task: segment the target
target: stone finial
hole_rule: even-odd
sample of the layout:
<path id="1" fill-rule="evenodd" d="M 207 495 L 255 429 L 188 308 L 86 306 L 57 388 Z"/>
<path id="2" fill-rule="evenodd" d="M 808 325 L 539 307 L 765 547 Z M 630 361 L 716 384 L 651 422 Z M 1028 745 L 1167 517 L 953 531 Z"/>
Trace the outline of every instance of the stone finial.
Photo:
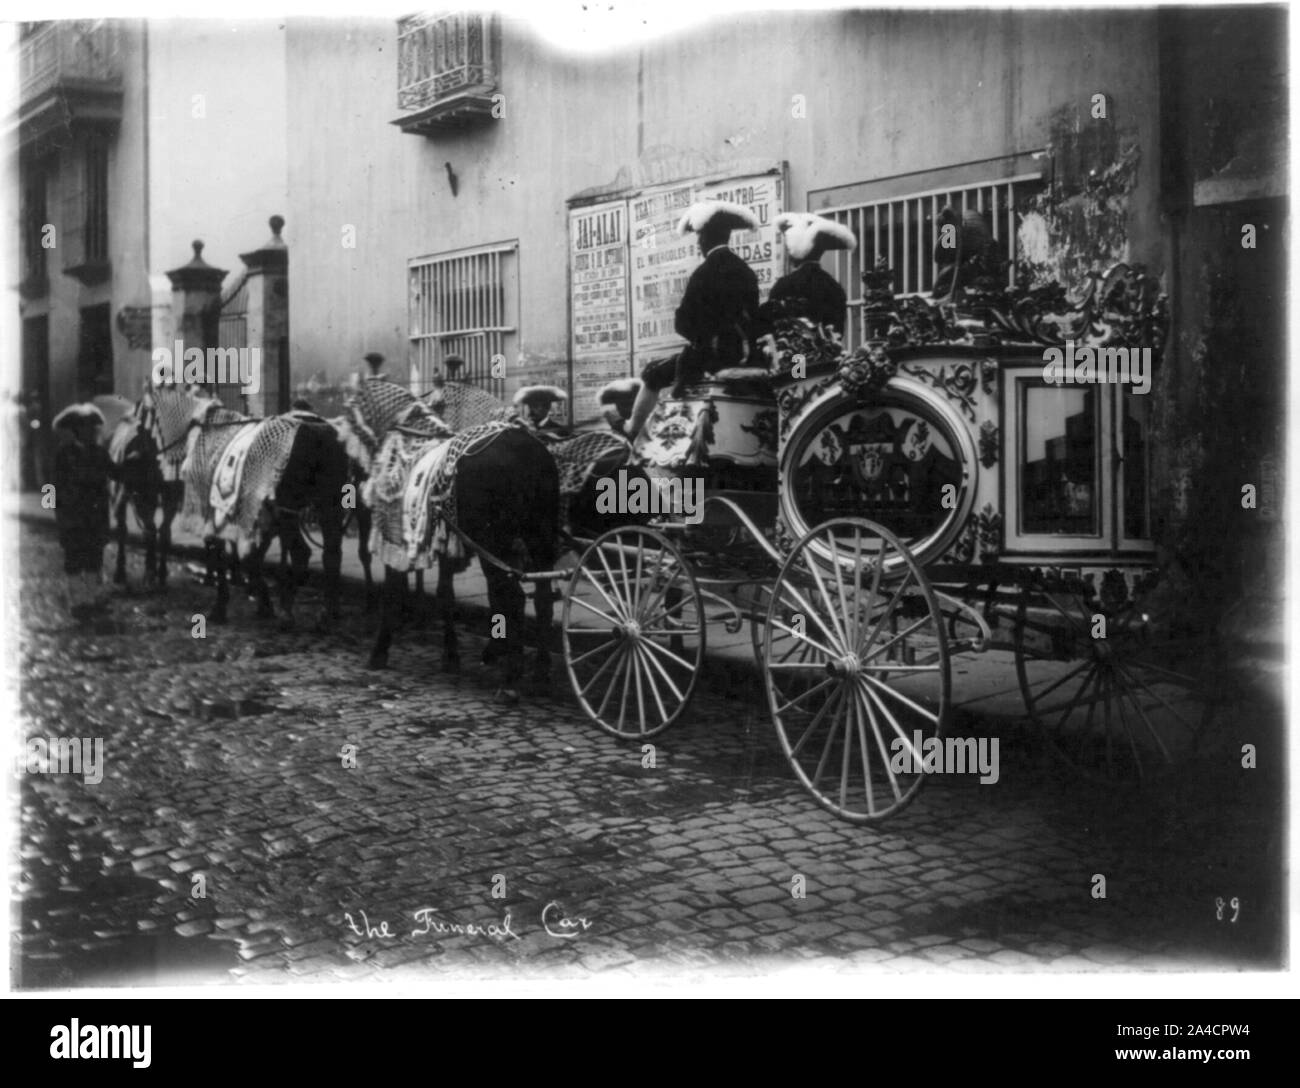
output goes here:
<path id="1" fill-rule="evenodd" d="M 192 242 L 193 256 L 187 264 L 166 273 L 174 290 L 215 290 L 219 292 L 221 283 L 227 272 L 210 265 L 202 257 L 204 242 L 198 238 Z"/>

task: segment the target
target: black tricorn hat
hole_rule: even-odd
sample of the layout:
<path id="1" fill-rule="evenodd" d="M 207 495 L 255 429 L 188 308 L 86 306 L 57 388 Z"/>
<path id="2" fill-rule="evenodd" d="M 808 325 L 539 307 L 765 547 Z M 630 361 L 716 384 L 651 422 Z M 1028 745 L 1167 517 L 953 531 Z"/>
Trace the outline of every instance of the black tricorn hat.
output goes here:
<path id="1" fill-rule="evenodd" d="M 369 352 L 363 357 L 365 361 L 372 366 L 377 366 L 381 365 L 385 362 L 385 358 L 382 354 L 375 352 Z"/>

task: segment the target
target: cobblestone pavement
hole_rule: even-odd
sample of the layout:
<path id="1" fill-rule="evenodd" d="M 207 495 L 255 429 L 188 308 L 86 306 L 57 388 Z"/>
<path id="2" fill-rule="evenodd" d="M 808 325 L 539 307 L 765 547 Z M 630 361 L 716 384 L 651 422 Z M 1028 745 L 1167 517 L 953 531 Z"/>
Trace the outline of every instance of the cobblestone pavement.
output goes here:
<path id="1" fill-rule="evenodd" d="M 1283 895 L 1281 745 L 1262 709 L 1242 708 L 1228 727 L 1260 745 L 1260 769 L 1244 772 L 1230 751 L 1162 789 L 1137 796 L 1091 789 L 1058 770 L 1013 723 L 967 719 L 958 730 L 1000 735 L 1002 774 L 996 786 L 936 776 L 911 807 L 880 828 L 852 827 L 817 807 L 789 773 L 760 705 L 761 683 L 750 673 L 722 671 L 703 684 L 688 720 L 656 740 L 655 767 L 644 767 L 641 750 L 600 734 L 575 709 L 558 671 L 554 693 L 501 706 L 485 671 L 473 665 L 456 679 L 436 673 L 433 634 L 404 631 L 383 674 L 363 668 L 370 624 L 352 587 L 341 628 L 331 634 L 282 633 L 237 596 L 230 625 L 191 638 L 191 616 L 209 606 L 211 591 L 179 577 L 166 595 L 121 592 L 90 631 L 79 630 L 61 606 L 59 552 L 47 527 L 21 527 L 21 699 L 26 735 L 103 738 L 104 779 L 29 772 L 20 781 L 21 837 L 12 938 L 15 988 L 146 983 L 435 980 L 441 977 L 591 977 L 691 971 L 765 972 L 793 964 L 894 971 L 1271 969 L 1280 965 Z M 1107 877 L 1106 899 L 1091 896 L 1096 873 Z M 343 746 L 356 745 L 355 768 L 344 767 Z M 478 635 L 470 635 L 466 661 L 477 660 Z"/>

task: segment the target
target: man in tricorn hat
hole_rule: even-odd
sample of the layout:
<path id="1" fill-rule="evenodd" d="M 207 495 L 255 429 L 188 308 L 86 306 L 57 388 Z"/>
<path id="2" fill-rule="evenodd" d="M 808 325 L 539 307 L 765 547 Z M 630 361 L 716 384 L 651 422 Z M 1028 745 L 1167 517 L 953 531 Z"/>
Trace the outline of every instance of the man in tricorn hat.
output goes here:
<path id="1" fill-rule="evenodd" d="M 375 352 L 369 352 L 364 357 L 364 361 L 367 363 L 369 370 L 368 378 L 376 378 L 374 379 L 386 378 L 382 371 L 385 362 L 385 358 L 382 354 Z"/>
<path id="2" fill-rule="evenodd" d="M 552 407 L 567 400 L 567 393 L 555 386 L 540 385 L 521 387 L 513 397 L 513 404 L 519 410 L 520 418 L 529 431 L 544 442 L 553 442 L 569 436 L 568 432 L 561 424 L 551 418 Z"/>
<path id="3" fill-rule="evenodd" d="M 847 315 L 847 296 L 841 285 L 820 266 L 820 257 L 827 251 L 838 249 L 852 250 L 856 245 L 856 238 L 846 226 L 824 217 L 806 213 L 782 213 L 775 220 L 794 268 L 773 285 L 768 300 L 759 311 L 767 324 L 781 317 L 802 317 L 829 328 L 842 339 Z"/>
<path id="4" fill-rule="evenodd" d="M 659 391 L 675 382 L 678 389 L 717 370 L 744 365 L 748 361 L 753 328 L 759 305 L 758 279 L 748 264 L 727 247 L 732 229 L 758 229 L 758 220 L 748 209 L 725 201 L 702 201 L 691 206 L 678 225 L 678 234 L 697 233 L 703 261 L 690 276 L 675 318 L 675 331 L 689 342 L 675 359 L 653 361 L 643 369 L 641 386 L 625 434 L 634 441 L 657 403 Z"/>

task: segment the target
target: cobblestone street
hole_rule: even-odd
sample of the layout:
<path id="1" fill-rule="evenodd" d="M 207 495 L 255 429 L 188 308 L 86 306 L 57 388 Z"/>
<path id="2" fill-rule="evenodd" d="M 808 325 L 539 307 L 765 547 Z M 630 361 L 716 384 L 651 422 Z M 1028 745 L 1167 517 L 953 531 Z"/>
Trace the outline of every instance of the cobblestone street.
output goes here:
<path id="1" fill-rule="evenodd" d="M 83 631 L 63 608 L 60 557 L 50 526 L 21 526 L 21 708 L 27 737 L 103 738 L 103 781 L 29 771 L 19 779 L 21 864 L 15 868 L 13 957 L 19 989 L 112 984 L 418 980 L 451 976 L 571 977 L 707 970 L 762 973 L 793 964 L 893 971 L 1277 969 L 1285 915 L 1281 732 L 1262 702 L 1229 713 L 1204 762 L 1172 783 L 1138 794 L 1103 791 L 1064 773 L 1018 723 L 964 715 L 957 732 L 1001 737 L 1001 779 L 982 787 L 974 776 L 934 778 L 907 810 L 880 827 L 855 827 L 820 809 L 792 776 L 766 717 L 758 675 L 723 661 L 706 676 L 687 719 L 655 740 L 654 760 L 598 731 L 574 708 L 557 653 L 552 691 L 502 705 L 478 656 L 486 626 L 469 615 L 464 674 L 451 678 L 436 671 L 438 631 L 402 631 L 386 673 L 364 668 L 372 626 L 355 583 L 345 585 L 345 622 L 331 634 L 283 633 L 237 591 L 230 624 L 192 638 L 192 616 L 211 607 L 212 593 L 177 566 L 167 595 L 142 592 L 140 554 L 132 552 L 132 592 L 115 591 L 110 611 Z M 1259 769 L 1240 769 L 1242 738 L 1259 746 Z M 314 615 L 318 594 L 307 586 L 300 615 Z M 1106 898 L 1093 898 L 1094 873 L 1106 876 Z"/>

